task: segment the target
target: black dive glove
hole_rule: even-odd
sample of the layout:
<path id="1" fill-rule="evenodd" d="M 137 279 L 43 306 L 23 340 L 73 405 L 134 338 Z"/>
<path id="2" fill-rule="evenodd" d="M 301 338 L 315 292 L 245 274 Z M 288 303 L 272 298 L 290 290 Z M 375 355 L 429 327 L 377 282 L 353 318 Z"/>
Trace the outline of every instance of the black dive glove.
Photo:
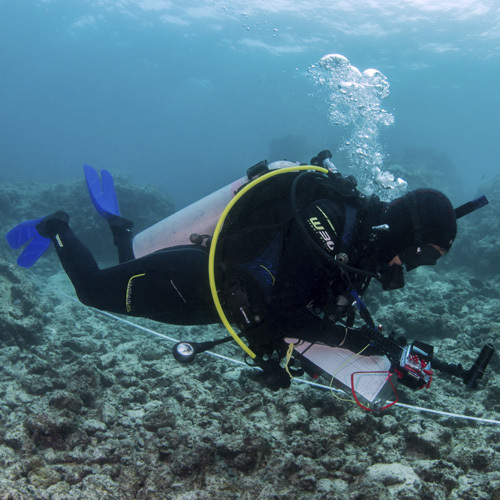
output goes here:
<path id="1" fill-rule="evenodd" d="M 405 286 L 405 278 L 404 274 L 403 267 L 399 265 L 383 265 L 379 270 L 379 275 L 378 279 L 382 286 L 383 290 L 394 290 L 402 288 Z"/>
<path id="2" fill-rule="evenodd" d="M 254 360 L 256 363 L 263 371 L 259 376 L 260 381 L 269 388 L 274 391 L 278 391 L 280 389 L 286 389 L 290 387 L 291 383 L 291 378 L 283 367 L 281 367 L 279 361 L 274 359 L 267 360 L 267 361 L 261 359 L 259 360 Z"/>

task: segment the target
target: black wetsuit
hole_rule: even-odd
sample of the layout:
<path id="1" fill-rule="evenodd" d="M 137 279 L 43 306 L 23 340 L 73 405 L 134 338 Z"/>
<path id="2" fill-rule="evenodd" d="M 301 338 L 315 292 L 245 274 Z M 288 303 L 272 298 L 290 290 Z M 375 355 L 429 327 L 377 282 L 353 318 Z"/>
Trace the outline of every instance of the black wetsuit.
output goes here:
<path id="1" fill-rule="evenodd" d="M 59 221 L 57 232 L 51 237 L 63 267 L 71 281 L 80 301 L 86 305 L 99 309 L 122 314 L 145 317 L 161 322 L 184 325 L 205 324 L 215 323 L 219 321 L 210 292 L 208 278 L 208 256 L 206 248 L 193 245 L 175 247 L 155 252 L 141 258 L 127 261 L 106 269 L 99 269 L 98 264 L 90 252 L 80 241 L 66 223 Z M 131 236 L 124 235 L 118 245 L 131 246 Z"/>
<path id="2" fill-rule="evenodd" d="M 347 281 L 340 269 L 326 262 L 312 247 L 304 233 L 304 228 L 309 232 L 314 245 L 324 246 L 324 251 L 332 256 L 354 247 L 359 212 L 343 203 L 326 198 L 306 203 L 301 213 L 303 227 L 294 217 L 289 206 L 291 177 L 274 184 L 267 181 L 268 196 L 255 189 L 255 196 L 235 210 L 220 237 L 220 259 L 225 264 L 216 269 L 217 284 L 224 303 L 224 285 L 236 277 L 258 322 L 244 332 L 253 348 L 287 336 L 336 345 L 348 340 L 344 346 L 352 348 L 365 347 L 366 339 L 357 340 L 352 334 L 347 339 L 345 326 L 337 325 L 335 305 L 341 295 L 350 300 L 350 289 L 367 279 L 354 276 Z M 210 291 L 208 275 L 208 250 L 204 246 L 188 245 L 169 248 L 101 270 L 90 252 L 77 238 L 69 226 L 64 221 L 54 221 L 51 237 L 63 266 L 70 279 L 81 302 L 99 309 L 128 315 L 145 317 L 161 322 L 184 325 L 207 324 L 220 322 Z M 120 255 L 131 255 L 131 234 L 124 232 L 121 238 L 114 236 Z M 237 324 L 239 304 L 233 304 L 228 313 Z M 353 249 L 350 264 L 359 265 L 357 254 Z M 251 214 L 246 210 L 251 205 Z"/>

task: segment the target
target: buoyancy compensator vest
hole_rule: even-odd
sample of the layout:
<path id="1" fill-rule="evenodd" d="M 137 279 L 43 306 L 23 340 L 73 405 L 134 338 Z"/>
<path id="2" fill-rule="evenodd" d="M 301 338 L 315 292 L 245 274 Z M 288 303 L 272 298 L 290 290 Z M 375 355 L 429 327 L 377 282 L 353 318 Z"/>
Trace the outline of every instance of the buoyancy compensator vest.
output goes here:
<path id="1" fill-rule="evenodd" d="M 272 178 L 251 190 L 229 211 L 220 234 L 216 256 L 216 280 L 220 287 L 222 299 L 233 320 L 244 333 L 254 348 L 282 336 L 281 325 L 285 322 L 288 334 L 292 325 L 299 330 L 309 328 L 311 316 L 308 307 L 325 308 L 328 301 L 349 290 L 361 287 L 370 279 L 348 264 L 360 265 L 360 250 L 352 243 L 364 233 L 358 218 L 361 213 L 366 214 L 368 203 L 364 196 L 357 191 L 355 181 L 337 174 L 326 175 L 313 172 L 291 172 Z"/>

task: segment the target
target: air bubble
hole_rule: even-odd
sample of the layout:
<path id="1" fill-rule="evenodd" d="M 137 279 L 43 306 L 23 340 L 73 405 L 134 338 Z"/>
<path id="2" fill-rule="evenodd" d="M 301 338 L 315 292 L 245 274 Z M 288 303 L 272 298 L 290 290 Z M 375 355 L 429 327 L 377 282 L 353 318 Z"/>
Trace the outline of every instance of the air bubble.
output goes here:
<path id="1" fill-rule="evenodd" d="M 394 115 L 382 108 L 382 100 L 388 97 L 390 87 L 387 78 L 378 70 L 370 68 L 362 72 L 351 64 L 346 57 L 340 54 L 329 54 L 321 58 L 318 64 L 312 64 L 309 68 L 309 74 L 316 85 L 320 86 L 325 95 L 325 99 L 329 109 L 330 122 L 336 126 L 350 127 L 351 136 L 341 147 L 352 159 L 359 185 L 365 192 L 378 194 L 382 198 L 386 198 L 388 189 L 392 191 L 390 197 L 394 196 L 394 191 L 404 191 L 407 183 L 401 179 L 395 179 L 391 173 L 382 171 L 384 156 L 379 138 L 381 128 L 394 125 Z"/>

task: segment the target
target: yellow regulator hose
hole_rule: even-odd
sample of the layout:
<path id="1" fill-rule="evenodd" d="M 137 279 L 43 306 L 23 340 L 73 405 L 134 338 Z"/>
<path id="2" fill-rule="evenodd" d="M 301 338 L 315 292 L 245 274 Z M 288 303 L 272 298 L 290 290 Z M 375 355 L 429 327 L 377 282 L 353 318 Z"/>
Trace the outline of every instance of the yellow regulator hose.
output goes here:
<path id="1" fill-rule="evenodd" d="M 299 166 L 273 170 L 261 176 L 245 185 L 232 199 L 221 214 L 212 237 L 209 255 L 209 280 L 212 297 L 217 311 L 222 322 L 230 334 L 241 348 L 254 360 L 257 356 L 243 341 L 230 324 L 222 308 L 218 295 L 215 280 L 215 255 L 219 236 L 224 223 L 227 216 L 236 203 L 251 189 L 261 183 L 277 175 L 302 171 L 316 171 L 327 174 L 328 170 L 324 168 L 309 165 Z"/>

